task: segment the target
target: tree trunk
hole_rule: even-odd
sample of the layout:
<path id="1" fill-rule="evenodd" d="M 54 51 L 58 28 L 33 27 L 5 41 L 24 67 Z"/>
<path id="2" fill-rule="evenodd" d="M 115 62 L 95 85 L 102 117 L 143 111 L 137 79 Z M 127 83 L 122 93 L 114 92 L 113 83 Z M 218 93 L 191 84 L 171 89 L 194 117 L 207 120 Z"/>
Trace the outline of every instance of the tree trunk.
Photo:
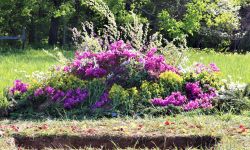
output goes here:
<path id="1" fill-rule="evenodd" d="M 28 33 L 29 35 L 28 36 L 28 40 L 30 44 L 31 42 L 31 44 L 36 42 L 35 36 L 36 34 L 35 25 L 33 17 L 31 19 L 31 24 L 30 24 Z"/>
<path id="2" fill-rule="evenodd" d="M 49 45 L 53 45 L 57 44 L 58 31 L 59 27 L 59 18 L 51 17 L 51 21 L 49 33 L 49 39 L 48 41 Z"/>
<path id="3" fill-rule="evenodd" d="M 49 34 L 49 38 L 48 41 L 49 45 L 53 45 L 57 44 L 58 39 L 58 35 L 59 23 L 60 17 L 56 17 L 52 16 L 51 19 Z M 61 4 L 61 0 L 53 0 L 53 3 L 57 10 L 58 8 L 59 10 L 59 8 Z"/>

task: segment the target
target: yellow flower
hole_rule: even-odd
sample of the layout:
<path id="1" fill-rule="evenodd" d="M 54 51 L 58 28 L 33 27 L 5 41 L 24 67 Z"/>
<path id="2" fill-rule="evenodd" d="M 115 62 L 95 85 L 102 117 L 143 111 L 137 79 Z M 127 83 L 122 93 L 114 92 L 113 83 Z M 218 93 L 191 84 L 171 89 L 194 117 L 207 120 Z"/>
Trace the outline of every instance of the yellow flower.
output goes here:
<path id="1" fill-rule="evenodd" d="M 167 71 L 165 72 L 160 74 L 160 79 L 168 81 L 177 82 L 181 83 L 183 80 L 183 78 L 179 75 L 171 71 Z"/>
<path id="2" fill-rule="evenodd" d="M 33 79 L 32 81 L 33 83 L 37 83 L 37 80 Z"/>

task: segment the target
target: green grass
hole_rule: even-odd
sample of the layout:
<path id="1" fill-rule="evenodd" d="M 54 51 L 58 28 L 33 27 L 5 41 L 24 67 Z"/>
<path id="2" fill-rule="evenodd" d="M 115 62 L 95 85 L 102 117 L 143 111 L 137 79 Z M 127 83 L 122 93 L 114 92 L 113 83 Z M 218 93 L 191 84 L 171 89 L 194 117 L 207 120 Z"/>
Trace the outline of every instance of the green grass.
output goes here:
<path id="1" fill-rule="evenodd" d="M 36 50 L 29 49 L 22 51 L 23 50 L 16 51 L 12 51 L 8 52 L 0 53 L 0 87 L 1 93 L 3 89 L 7 86 L 11 86 L 12 82 L 16 79 L 26 80 L 26 75 L 31 75 L 32 72 L 37 71 L 46 71 L 53 65 L 58 64 L 57 60 L 51 56 L 50 56 L 43 51 L 41 50 Z M 72 55 L 73 52 L 67 51 L 62 51 L 66 56 Z M 54 54 L 55 54 L 60 51 L 56 50 L 51 50 L 47 50 L 50 52 Z"/>
<path id="2" fill-rule="evenodd" d="M 221 69 L 222 75 L 223 78 L 227 78 L 231 76 L 232 80 L 234 81 L 238 81 L 248 83 L 250 83 L 250 54 L 244 54 L 246 55 L 240 54 L 234 54 L 230 53 L 226 54 L 222 53 L 208 52 L 189 51 L 188 54 L 190 62 L 191 65 L 194 62 L 201 62 L 205 64 L 214 63 L 216 63 L 219 68 Z"/>

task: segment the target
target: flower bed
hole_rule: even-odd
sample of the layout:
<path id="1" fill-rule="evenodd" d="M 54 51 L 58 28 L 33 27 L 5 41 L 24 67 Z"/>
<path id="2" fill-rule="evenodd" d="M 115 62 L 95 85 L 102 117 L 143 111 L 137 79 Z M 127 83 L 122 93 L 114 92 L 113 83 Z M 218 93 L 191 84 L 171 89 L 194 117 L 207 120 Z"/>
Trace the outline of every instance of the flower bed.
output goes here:
<path id="1" fill-rule="evenodd" d="M 144 53 L 135 50 L 132 46 L 121 41 L 118 41 L 109 45 L 108 50 L 100 52 L 86 51 L 77 51 L 74 59 L 65 65 L 59 66 L 52 70 L 48 76 L 38 82 L 26 84 L 19 80 L 14 81 L 14 86 L 10 88 L 7 93 L 7 98 L 17 102 L 11 112 L 22 113 L 26 111 L 33 112 L 45 112 L 53 116 L 59 116 L 62 112 L 68 115 L 87 116 L 107 116 L 130 115 L 142 115 L 146 114 L 157 115 L 190 111 L 197 109 L 207 110 L 212 109 L 215 105 L 214 99 L 218 94 L 218 90 L 221 88 L 222 84 L 218 76 L 221 70 L 214 64 L 206 66 L 202 64 L 197 64 L 187 71 L 176 66 L 169 65 L 165 58 L 167 57 L 158 52 L 156 48 L 151 48 Z"/>

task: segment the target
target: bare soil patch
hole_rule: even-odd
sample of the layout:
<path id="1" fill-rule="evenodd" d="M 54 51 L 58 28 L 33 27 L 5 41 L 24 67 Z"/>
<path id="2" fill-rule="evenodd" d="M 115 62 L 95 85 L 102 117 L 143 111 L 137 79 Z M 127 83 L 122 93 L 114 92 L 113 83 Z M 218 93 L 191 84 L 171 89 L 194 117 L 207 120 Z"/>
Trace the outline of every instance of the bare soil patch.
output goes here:
<path id="1" fill-rule="evenodd" d="M 220 141 L 220 137 L 204 136 L 175 136 L 171 137 L 165 136 L 110 136 L 106 135 L 100 136 L 69 136 L 65 135 L 58 136 L 54 135 L 46 136 L 30 137 L 28 136 L 14 135 L 15 142 L 16 146 L 22 147 L 28 149 L 33 149 L 56 148 L 77 148 L 75 149 L 87 147 L 107 149 L 122 148 L 126 148 L 130 147 L 135 148 L 147 148 L 151 149 L 152 148 L 169 149 L 173 148 L 184 149 L 188 147 L 205 148 L 210 148 L 216 145 Z"/>

